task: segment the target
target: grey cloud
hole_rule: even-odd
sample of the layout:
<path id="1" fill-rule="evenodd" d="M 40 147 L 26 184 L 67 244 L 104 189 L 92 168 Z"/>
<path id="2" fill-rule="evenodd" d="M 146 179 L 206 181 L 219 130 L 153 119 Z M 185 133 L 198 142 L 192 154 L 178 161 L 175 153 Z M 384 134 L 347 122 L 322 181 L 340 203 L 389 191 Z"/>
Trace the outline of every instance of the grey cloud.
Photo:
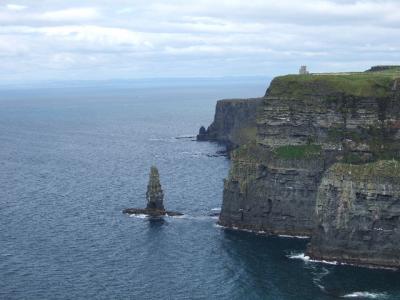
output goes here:
<path id="1" fill-rule="evenodd" d="M 27 0 L 9 2 L 0 7 L 0 62 L 3 66 L 0 72 L 0 78 L 20 80 L 40 77 L 81 78 L 81 76 L 97 78 L 139 77 L 255 75 L 274 75 L 297 70 L 299 64 L 308 64 L 315 71 L 335 71 L 367 68 L 370 64 L 387 63 L 398 63 L 400 56 L 400 2 L 393 0 L 362 0 L 358 1 L 310 0 L 297 1 L 289 0 L 274 1 L 270 0 L 206 0 L 188 1 L 172 0 L 168 1 L 120 0 L 111 1 L 99 0 L 87 2 L 83 6 L 82 1 Z"/>

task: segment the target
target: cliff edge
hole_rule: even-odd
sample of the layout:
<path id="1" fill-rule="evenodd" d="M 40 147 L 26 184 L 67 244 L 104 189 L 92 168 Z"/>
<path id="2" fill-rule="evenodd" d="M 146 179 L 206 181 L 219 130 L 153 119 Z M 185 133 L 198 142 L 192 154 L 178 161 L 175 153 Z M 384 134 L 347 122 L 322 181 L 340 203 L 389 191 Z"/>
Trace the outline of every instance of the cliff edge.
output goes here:
<path id="1" fill-rule="evenodd" d="M 256 124 L 256 134 L 254 139 L 235 150 L 231 155 L 232 165 L 228 177 L 224 183 L 223 201 L 219 222 L 223 226 L 254 230 L 275 234 L 314 236 L 318 217 L 316 207 L 321 195 L 328 192 L 321 188 L 328 179 L 339 175 L 327 172 L 333 165 L 339 164 L 347 166 L 366 166 L 378 170 L 377 160 L 400 160 L 400 67 L 373 68 L 367 72 L 351 73 L 296 75 L 281 76 L 274 79 L 258 106 L 255 120 Z M 320 238 L 312 243 L 310 254 L 315 258 L 324 257 L 324 240 L 319 234 Z M 393 177 L 391 188 L 396 190 L 400 185 L 399 177 Z M 366 193 L 364 185 L 359 185 L 359 193 Z M 366 223 L 369 223 L 374 217 L 370 211 Z M 397 194 L 393 194 L 393 204 L 397 201 Z M 348 179 L 355 185 L 359 184 L 353 179 Z M 329 205 L 321 200 L 318 205 Z M 328 240 L 334 240 L 335 235 L 331 235 Z M 328 220 L 334 222 L 331 214 Z M 335 203 L 341 199 L 335 197 Z"/>

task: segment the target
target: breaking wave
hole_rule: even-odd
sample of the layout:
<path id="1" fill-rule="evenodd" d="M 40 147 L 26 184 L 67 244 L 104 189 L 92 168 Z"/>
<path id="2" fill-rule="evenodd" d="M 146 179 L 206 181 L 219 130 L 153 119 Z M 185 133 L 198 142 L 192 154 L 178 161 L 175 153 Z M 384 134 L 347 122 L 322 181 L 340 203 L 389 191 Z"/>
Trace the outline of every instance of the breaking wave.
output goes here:
<path id="1" fill-rule="evenodd" d="M 354 293 L 347 294 L 341 297 L 344 298 L 354 298 L 371 299 L 386 299 L 387 297 L 388 296 L 384 293 L 380 293 L 362 292 L 352 292 Z"/>
<path id="2" fill-rule="evenodd" d="M 338 262 L 334 261 L 316 260 L 311 259 L 311 258 L 303 253 L 296 253 L 298 254 L 293 254 L 287 255 L 288 258 L 293 259 L 299 259 L 304 261 L 305 262 L 310 262 L 321 263 L 333 265 L 338 265 Z"/>
<path id="3" fill-rule="evenodd" d="M 148 216 L 144 214 L 130 214 L 129 217 L 139 218 L 140 219 L 144 219 L 148 218 Z"/>

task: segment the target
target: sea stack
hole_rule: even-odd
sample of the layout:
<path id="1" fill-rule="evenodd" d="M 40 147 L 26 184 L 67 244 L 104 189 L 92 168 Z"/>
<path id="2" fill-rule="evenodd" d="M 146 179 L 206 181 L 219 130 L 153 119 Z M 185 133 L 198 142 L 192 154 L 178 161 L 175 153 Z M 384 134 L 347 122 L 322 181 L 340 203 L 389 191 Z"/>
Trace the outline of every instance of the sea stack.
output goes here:
<path id="1" fill-rule="evenodd" d="M 159 173 L 158 169 L 154 166 L 151 167 L 151 168 L 148 186 L 147 187 L 146 200 L 147 198 L 147 206 L 146 208 L 150 210 L 154 210 L 165 211 L 163 203 L 163 200 L 164 196 L 159 177 Z"/>
<path id="2" fill-rule="evenodd" d="M 150 172 L 149 181 L 147 186 L 147 190 L 146 194 L 147 204 L 146 208 L 128 208 L 123 210 L 123 213 L 134 215 L 147 215 L 151 217 L 158 217 L 166 215 L 171 216 L 178 216 L 183 215 L 182 213 L 173 211 L 166 211 L 163 202 L 164 198 L 164 194 L 161 186 L 159 172 L 156 166 L 152 166 Z"/>

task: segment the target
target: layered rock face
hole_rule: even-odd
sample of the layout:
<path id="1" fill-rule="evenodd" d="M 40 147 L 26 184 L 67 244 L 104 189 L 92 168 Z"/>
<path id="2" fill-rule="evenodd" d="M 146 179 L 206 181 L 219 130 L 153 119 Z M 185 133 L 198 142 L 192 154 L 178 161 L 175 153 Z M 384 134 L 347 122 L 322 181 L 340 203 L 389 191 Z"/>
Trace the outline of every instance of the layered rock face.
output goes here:
<path id="1" fill-rule="evenodd" d="M 152 166 L 151 169 L 149 178 L 149 182 L 147 188 L 146 197 L 147 201 L 147 205 L 146 209 L 150 209 L 164 211 L 165 209 L 163 203 L 164 195 L 161 186 L 160 182 L 158 169 L 154 166 Z"/>
<path id="2" fill-rule="evenodd" d="M 384 158 L 399 157 L 399 119 L 400 103 L 393 88 L 396 80 L 391 76 L 361 73 L 357 75 L 289 75 L 274 79 L 259 107 L 257 115 L 257 135 L 253 142 L 241 147 L 232 154 L 232 167 L 229 175 L 224 184 L 224 196 L 219 223 L 225 226 L 249 229 L 281 234 L 298 235 L 311 235 L 315 222 L 315 209 L 318 189 L 325 170 L 338 161 L 349 163 L 365 163 Z"/>
<path id="3" fill-rule="evenodd" d="M 223 203 L 219 221 L 221 225 L 266 232 L 273 234 L 302 235 L 309 235 L 313 229 L 314 223 L 312 212 L 315 206 L 315 199 L 320 178 L 324 170 L 324 161 L 315 156 L 314 159 L 300 159 L 296 161 L 276 158 L 273 153 L 258 145 L 254 144 L 242 147 L 231 156 L 232 166 L 228 178 L 224 183 Z"/>
<path id="4" fill-rule="evenodd" d="M 396 161 L 379 161 L 375 163 L 360 165 L 335 164 L 327 172 L 322 180 L 318 193 L 316 209 L 316 227 L 313 233 L 311 243 L 308 250 L 308 254 L 315 259 L 337 261 L 365 265 L 395 267 L 400 267 L 400 163 Z"/>
<path id="5" fill-rule="evenodd" d="M 217 102 L 215 114 L 213 123 L 206 129 L 204 127 L 200 128 L 197 140 L 202 141 L 215 141 L 226 145 L 228 150 L 233 149 L 254 139 L 256 134 L 256 115 L 257 109 L 263 98 L 256 98 L 254 99 L 237 99 L 221 100 Z"/>
<path id="6" fill-rule="evenodd" d="M 400 131 L 396 123 L 399 119 L 400 107 L 398 100 L 391 90 L 396 81 L 391 79 L 383 80 L 380 84 L 386 86 L 368 87 L 368 80 L 365 87 L 361 86 L 358 91 L 354 89 L 351 79 L 343 78 L 339 76 L 320 76 L 286 76 L 275 79 L 268 90 L 258 116 L 258 123 L 257 140 L 260 144 L 271 147 L 286 145 L 295 145 L 318 144 L 323 146 L 324 150 L 342 151 L 346 147 L 350 152 L 371 153 L 375 150 L 370 138 L 390 138 Z"/>

